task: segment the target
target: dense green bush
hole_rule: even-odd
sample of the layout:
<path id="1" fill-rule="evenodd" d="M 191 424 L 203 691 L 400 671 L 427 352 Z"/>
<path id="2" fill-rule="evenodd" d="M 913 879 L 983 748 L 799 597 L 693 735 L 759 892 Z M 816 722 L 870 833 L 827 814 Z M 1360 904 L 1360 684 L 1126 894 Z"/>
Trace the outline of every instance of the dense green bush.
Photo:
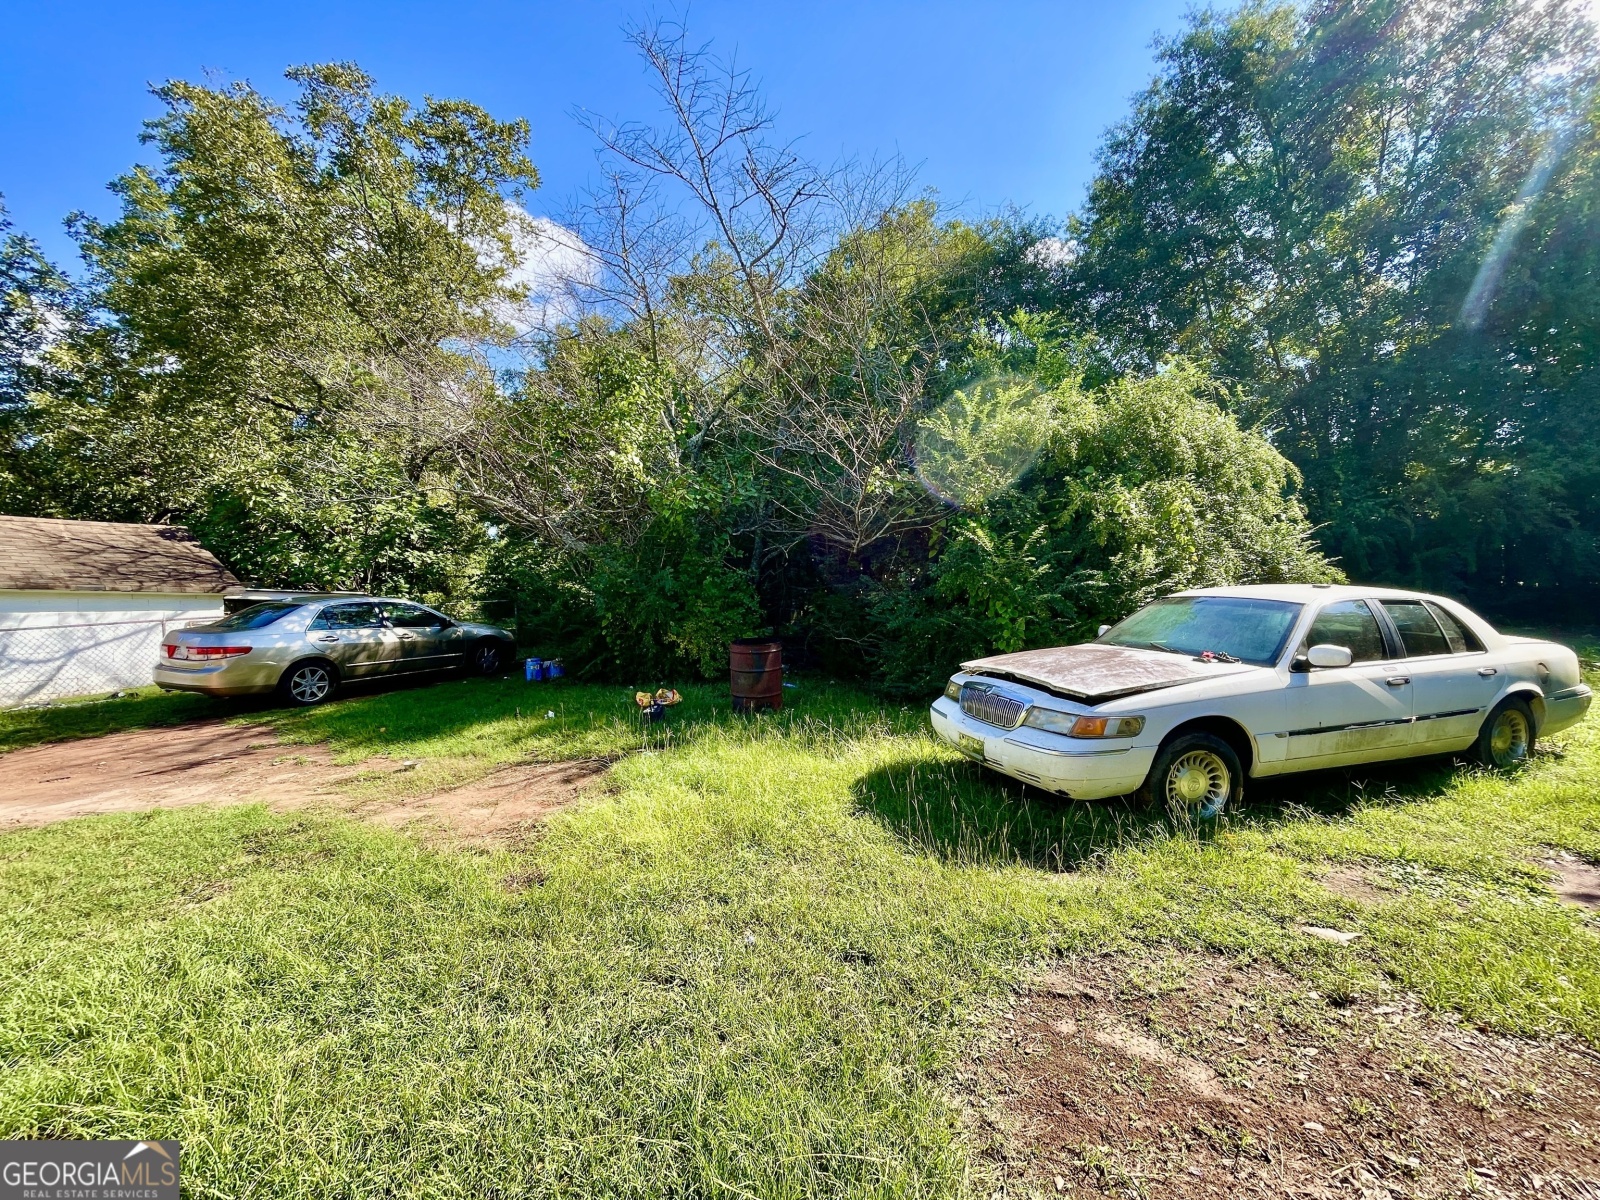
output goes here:
<path id="1" fill-rule="evenodd" d="M 1083 638 L 1157 595 L 1187 587 L 1340 577 L 1317 552 L 1296 494 L 1297 474 L 1260 434 L 1245 429 L 1215 401 L 1216 384 L 1190 364 L 1087 392 L 1049 358 L 1061 348 L 1033 322 L 1009 324 L 1007 372 L 982 353 L 972 359 L 979 379 L 957 388 L 920 423 L 918 472 L 943 510 L 929 528 L 868 547 L 851 558 L 813 539 L 798 541 L 763 580 L 752 573 L 747 507 L 700 502 L 655 514 L 641 536 L 574 552 L 549 552 L 535 540 L 503 544 L 487 572 L 514 605 L 522 638 L 536 649 L 564 655 L 578 672 L 645 680 L 722 673 L 729 639 L 767 631 L 785 635 L 800 661 L 874 680 L 895 693 L 925 692 L 965 657 Z"/>
<path id="2" fill-rule="evenodd" d="M 750 572 L 730 565 L 731 546 L 725 532 L 715 523 L 684 516 L 662 516 L 649 524 L 637 542 L 605 544 L 582 551 L 552 552 L 536 542 L 512 542 L 499 547 L 490 560 L 490 592 L 513 616 L 520 642 L 539 654 L 563 657 L 574 674 L 661 683 L 686 676 L 711 677 L 727 670 L 729 641 L 765 629 Z"/>
<path id="3" fill-rule="evenodd" d="M 951 514 L 925 559 L 885 579 L 870 595 L 877 669 L 889 687 L 931 687 L 964 657 L 1090 637 L 1098 623 L 1115 620 L 1158 595 L 1186 587 L 1339 578 L 1317 551 L 1294 491 L 1296 472 L 1259 434 L 1243 429 L 1207 395 L 1215 386 L 1192 366 L 1180 365 L 1146 379 L 1120 381 L 1095 394 L 1059 387 L 1056 395 L 1013 388 L 1013 402 L 1033 410 L 1030 421 L 1013 412 L 1005 423 L 1043 433 L 1035 460 L 1013 486 L 997 490 L 991 481 L 978 503 Z M 984 440 L 974 456 L 992 463 L 997 459 L 992 440 Z"/>

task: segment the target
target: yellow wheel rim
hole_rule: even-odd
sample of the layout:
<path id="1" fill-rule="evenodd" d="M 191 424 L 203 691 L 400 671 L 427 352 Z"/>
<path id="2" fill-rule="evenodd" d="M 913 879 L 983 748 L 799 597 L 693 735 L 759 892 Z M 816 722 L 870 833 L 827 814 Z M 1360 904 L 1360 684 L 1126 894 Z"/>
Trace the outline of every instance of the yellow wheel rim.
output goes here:
<path id="1" fill-rule="evenodd" d="M 1513 766 L 1526 761 L 1529 753 L 1530 733 L 1528 721 L 1524 713 L 1515 707 L 1503 710 L 1497 718 L 1490 734 L 1490 747 L 1491 757 L 1496 766 L 1505 767 Z"/>
<path id="2" fill-rule="evenodd" d="M 1187 811 L 1202 817 L 1213 817 L 1223 810 L 1232 789 L 1230 769 L 1220 756 L 1210 750 L 1194 750 L 1183 755 L 1173 762 L 1167 773 L 1165 784 L 1166 799 L 1170 808 L 1176 811 Z"/>

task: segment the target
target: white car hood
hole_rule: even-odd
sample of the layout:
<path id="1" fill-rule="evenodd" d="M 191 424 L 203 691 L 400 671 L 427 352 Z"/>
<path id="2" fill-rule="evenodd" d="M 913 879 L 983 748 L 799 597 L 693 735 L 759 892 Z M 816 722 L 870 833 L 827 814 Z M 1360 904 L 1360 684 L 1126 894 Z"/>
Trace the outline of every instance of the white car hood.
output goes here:
<path id="1" fill-rule="evenodd" d="M 1207 662 L 1185 655 L 1094 643 L 1034 650 L 981 658 L 962 663 L 962 671 L 1002 679 L 1009 679 L 1091 705 L 1124 696 L 1210 679 L 1260 670 L 1259 666 L 1243 663 Z"/>

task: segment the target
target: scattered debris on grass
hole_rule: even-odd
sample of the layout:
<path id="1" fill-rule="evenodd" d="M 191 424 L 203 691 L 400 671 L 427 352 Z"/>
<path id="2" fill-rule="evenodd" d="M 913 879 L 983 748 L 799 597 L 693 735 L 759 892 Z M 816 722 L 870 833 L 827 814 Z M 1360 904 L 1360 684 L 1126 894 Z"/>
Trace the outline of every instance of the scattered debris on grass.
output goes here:
<path id="1" fill-rule="evenodd" d="M 1018 999 L 957 1083 L 1009 1192 L 1150 1198 L 1185 1197 L 1600 1197 L 1600 1056 L 1583 1044 L 1512 1039 L 1464 1027 L 1395 992 L 1349 998 L 1341 1008 L 1275 967 L 1186 954 L 1153 962 L 1120 955 L 1076 960 Z"/>
<path id="2" fill-rule="evenodd" d="M 501 882 L 501 886 L 507 891 L 515 894 L 526 892 L 532 889 L 544 886 L 548 875 L 542 870 L 537 868 L 531 871 L 515 873 L 504 878 Z"/>
<path id="3" fill-rule="evenodd" d="M 1300 932 L 1317 939 L 1340 945 L 1348 945 L 1360 936 L 1359 931 L 1345 931 L 1325 927 L 1309 925 L 1296 926 Z"/>

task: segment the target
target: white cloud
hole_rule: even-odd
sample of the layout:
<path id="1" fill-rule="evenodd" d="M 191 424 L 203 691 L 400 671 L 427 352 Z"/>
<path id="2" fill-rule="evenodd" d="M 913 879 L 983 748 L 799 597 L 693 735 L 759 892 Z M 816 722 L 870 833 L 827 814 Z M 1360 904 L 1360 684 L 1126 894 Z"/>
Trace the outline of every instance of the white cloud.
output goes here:
<path id="1" fill-rule="evenodd" d="M 522 299 L 498 304 L 493 315 L 515 328 L 520 336 L 550 330 L 560 323 L 574 319 L 578 312 L 578 294 L 597 280 L 597 264 L 578 233 L 547 218 L 534 216 L 509 200 L 506 204 L 511 244 L 510 261 L 505 263 L 509 285 Z M 504 262 L 502 250 L 497 244 L 490 250 L 480 250 L 489 261 Z"/>
<path id="2" fill-rule="evenodd" d="M 47 302 L 33 301 L 31 305 L 33 319 L 38 340 L 36 344 L 23 350 L 21 361 L 30 368 L 38 368 L 46 362 L 49 353 L 65 339 L 70 327 L 68 317 L 57 305 Z"/>
<path id="3" fill-rule="evenodd" d="M 1032 244 L 1025 252 L 1026 259 L 1034 265 L 1048 269 L 1061 267 L 1069 265 L 1077 259 L 1081 252 L 1081 246 L 1074 240 L 1065 240 L 1051 235 L 1040 239 Z"/>

